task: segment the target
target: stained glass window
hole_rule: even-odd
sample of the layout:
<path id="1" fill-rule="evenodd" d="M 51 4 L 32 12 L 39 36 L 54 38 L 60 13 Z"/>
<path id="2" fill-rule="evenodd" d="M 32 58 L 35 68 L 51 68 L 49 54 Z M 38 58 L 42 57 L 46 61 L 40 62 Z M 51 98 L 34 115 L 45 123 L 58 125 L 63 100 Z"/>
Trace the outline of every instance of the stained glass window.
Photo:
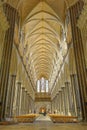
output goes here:
<path id="1" fill-rule="evenodd" d="M 48 80 L 46 80 L 46 92 L 48 92 Z"/>
<path id="2" fill-rule="evenodd" d="M 37 92 L 40 92 L 40 80 L 38 80 L 37 83 Z"/>
<path id="3" fill-rule="evenodd" d="M 37 81 L 37 92 L 48 92 L 49 90 L 48 84 L 48 80 L 46 80 L 43 76 L 41 79 Z"/>

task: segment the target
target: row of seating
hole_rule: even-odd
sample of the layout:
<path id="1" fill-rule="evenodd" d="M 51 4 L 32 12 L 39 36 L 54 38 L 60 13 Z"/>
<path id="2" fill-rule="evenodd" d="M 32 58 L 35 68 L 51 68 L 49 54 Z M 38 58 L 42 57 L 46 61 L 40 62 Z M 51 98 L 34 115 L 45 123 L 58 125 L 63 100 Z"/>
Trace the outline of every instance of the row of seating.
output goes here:
<path id="1" fill-rule="evenodd" d="M 0 125 L 11 125 L 15 124 L 15 122 L 3 121 L 2 122 L 1 120 Z"/>
<path id="2" fill-rule="evenodd" d="M 17 123 L 33 123 L 35 120 L 39 115 L 40 114 L 25 114 L 27 115 L 22 115 L 14 117 L 13 120 L 14 121 L 10 121 L 0 122 L 0 125 L 7 125 Z M 75 116 L 67 116 L 55 114 L 48 114 L 48 115 L 54 123 L 77 123 L 78 122 L 78 118 Z"/>
<path id="3" fill-rule="evenodd" d="M 49 114 L 49 115 L 51 119 L 54 123 L 77 123 L 78 122 L 78 118 L 75 116 L 67 116 L 55 114 Z"/>
<path id="4" fill-rule="evenodd" d="M 24 115 L 16 116 L 15 119 L 16 119 L 18 123 L 33 123 L 38 116 L 38 114 L 26 114 L 28 115 Z"/>

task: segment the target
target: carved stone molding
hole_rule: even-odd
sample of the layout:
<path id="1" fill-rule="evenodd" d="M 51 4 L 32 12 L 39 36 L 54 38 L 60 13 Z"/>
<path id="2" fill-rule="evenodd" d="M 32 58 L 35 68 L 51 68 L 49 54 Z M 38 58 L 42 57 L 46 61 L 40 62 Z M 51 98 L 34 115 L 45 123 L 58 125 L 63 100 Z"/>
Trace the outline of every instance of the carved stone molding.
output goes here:
<path id="1" fill-rule="evenodd" d="M 83 30 L 83 28 L 85 24 L 87 21 L 87 0 L 83 0 L 84 2 L 84 6 L 80 16 L 78 20 L 78 22 L 77 26 L 78 26 L 80 30 Z"/>
<path id="2" fill-rule="evenodd" d="M 0 28 L 4 31 L 5 31 L 9 28 L 9 24 L 3 11 L 3 4 L 4 3 L 0 2 Z"/>

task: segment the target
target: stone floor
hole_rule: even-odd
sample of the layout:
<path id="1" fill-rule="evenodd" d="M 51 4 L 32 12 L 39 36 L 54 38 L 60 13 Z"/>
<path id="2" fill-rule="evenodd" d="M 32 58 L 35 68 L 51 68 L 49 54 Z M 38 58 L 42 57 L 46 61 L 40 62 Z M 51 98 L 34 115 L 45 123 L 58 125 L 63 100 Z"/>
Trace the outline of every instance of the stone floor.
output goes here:
<path id="1" fill-rule="evenodd" d="M 41 117 L 40 115 L 34 123 L 22 123 L 14 125 L 2 126 L 0 126 L 0 130 L 87 130 L 87 123 L 52 123 L 52 122 L 48 116 L 46 116 L 46 117 L 41 115 Z"/>
<path id="2" fill-rule="evenodd" d="M 49 116 L 45 116 L 41 114 L 42 115 L 38 115 L 40 116 L 35 120 L 38 121 L 48 121 L 52 122 Z"/>
<path id="3" fill-rule="evenodd" d="M 4 126 L 0 126 L 0 130 L 87 130 L 87 124 L 50 124 L 49 122 L 41 123 L 43 122 L 40 123 L 39 121 L 38 123 L 30 124 L 22 124 L 14 125 Z"/>

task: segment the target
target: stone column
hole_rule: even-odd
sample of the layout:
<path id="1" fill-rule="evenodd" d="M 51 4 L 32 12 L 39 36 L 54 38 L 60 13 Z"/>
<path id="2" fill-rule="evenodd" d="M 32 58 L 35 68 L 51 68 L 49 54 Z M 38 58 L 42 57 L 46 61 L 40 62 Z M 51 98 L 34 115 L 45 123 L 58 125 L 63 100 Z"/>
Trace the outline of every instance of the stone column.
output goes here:
<path id="1" fill-rule="evenodd" d="M 29 114 L 30 105 L 29 94 L 28 95 L 28 112 Z"/>
<path id="2" fill-rule="evenodd" d="M 55 98 L 54 96 L 53 103 L 53 113 L 55 113 Z"/>
<path id="3" fill-rule="evenodd" d="M 84 3 L 83 2 L 82 0 L 81 0 L 77 2 L 74 6 L 70 7 L 69 11 L 70 13 L 71 24 L 72 32 L 72 36 L 74 51 L 75 57 L 76 67 L 79 84 L 81 99 L 82 110 L 82 114 L 83 120 L 87 120 L 87 77 L 86 68 L 85 59 L 83 45 L 82 41 L 81 32 L 77 25 L 77 21 L 83 8 Z"/>
<path id="4" fill-rule="evenodd" d="M 55 97 L 55 111 L 57 115 L 57 94 Z"/>
<path id="5" fill-rule="evenodd" d="M 59 93 L 57 93 L 57 112 L 59 115 Z"/>
<path id="6" fill-rule="evenodd" d="M 65 115 L 68 115 L 68 111 L 67 98 L 67 94 L 66 87 L 63 88 L 64 93 L 64 97 L 65 105 Z"/>
<path id="7" fill-rule="evenodd" d="M 26 95 L 25 102 L 25 113 L 28 114 L 28 94 L 26 90 L 25 93 L 26 94 L 25 97 Z"/>
<path id="8" fill-rule="evenodd" d="M 57 112 L 58 102 L 57 95 L 56 93 L 55 100 L 55 109 L 57 111 L 55 111 L 57 115 L 58 110 Z"/>
<path id="9" fill-rule="evenodd" d="M 58 91 L 58 112 L 60 115 L 60 95 Z"/>
<path id="10" fill-rule="evenodd" d="M 76 74 L 75 74 L 71 75 L 71 77 L 72 89 L 73 95 L 74 105 L 74 109 L 75 115 L 77 115 L 80 119 L 82 115 L 81 112 L 82 114 L 81 109 L 80 96 L 78 84 L 77 78 Z"/>
<path id="11" fill-rule="evenodd" d="M 26 102 L 25 106 L 26 112 L 27 115 L 27 108 L 28 110 L 27 105 L 28 105 L 27 102 L 28 104 L 27 99 L 27 91 L 25 91 L 26 95 L 25 104 Z"/>
<path id="12" fill-rule="evenodd" d="M 16 104 L 16 115 L 19 116 L 20 112 L 20 102 L 21 90 L 21 82 L 17 82 L 17 86 L 16 84 L 17 89 L 17 93 Z"/>
<path id="13" fill-rule="evenodd" d="M 9 73 L 10 65 L 12 50 L 14 35 L 15 20 L 17 15 L 17 11 L 12 7 L 9 5 L 5 3 L 4 5 L 3 3 L 3 10 L 7 18 L 7 20 L 9 23 L 9 28 L 6 32 L 4 40 L 3 49 L 4 47 L 3 51 L 2 56 L 3 57 L 1 62 L 1 66 L 0 79 L 0 104 L 1 108 L 0 115 L 0 120 L 4 120 L 5 119 L 5 115 L 6 101 L 7 93 L 8 85 L 8 81 Z"/>
<path id="14" fill-rule="evenodd" d="M 24 88 L 24 95 L 23 106 L 24 114 L 26 114 L 26 90 Z"/>
<path id="15" fill-rule="evenodd" d="M 55 96 L 53 99 L 53 114 L 55 111 Z"/>
<path id="16" fill-rule="evenodd" d="M 31 101 L 30 94 L 28 94 L 29 96 L 29 113 L 31 113 Z"/>
<path id="17" fill-rule="evenodd" d="M 74 88 L 75 83 L 73 77 L 73 75 L 71 75 L 71 79 L 72 91 L 72 100 L 73 98 L 72 107 L 73 115 L 76 116 L 77 116 L 77 112 L 76 101 L 75 89 Z M 76 87 L 77 87 L 77 86 L 76 85 Z"/>
<path id="18" fill-rule="evenodd" d="M 63 94 L 62 90 L 62 88 L 60 93 L 61 97 L 61 115 L 63 115 L 63 95 L 62 92 Z"/>
<path id="19" fill-rule="evenodd" d="M 65 84 L 67 96 L 66 95 L 67 101 L 68 111 L 68 115 L 71 115 L 72 111 L 71 98 L 70 83 L 69 82 L 65 82 Z"/>
<path id="20" fill-rule="evenodd" d="M 69 103 L 68 96 L 67 87 L 67 83 L 65 83 L 64 93 L 65 93 L 66 105 L 66 115 L 70 114 L 69 113 Z"/>
<path id="21" fill-rule="evenodd" d="M 21 115 L 25 114 L 24 113 L 24 93 L 25 89 L 26 88 L 22 87 L 22 91 L 21 104 Z"/>
<path id="22" fill-rule="evenodd" d="M 31 114 L 33 111 L 33 101 L 30 95 L 31 108 Z"/>
<path id="23" fill-rule="evenodd" d="M 19 91 L 20 91 L 19 95 L 19 99 L 18 103 L 19 101 L 19 106 L 18 107 L 20 108 L 15 107 L 18 108 L 16 110 L 18 110 L 18 114 L 21 115 L 21 108 L 22 96 L 22 86 L 21 82 L 18 83 L 20 84 L 19 87 L 20 85 Z M 17 115 L 17 111 L 16 112 Z M 17 99 L 16 98 L 16 100 L 17 100 Z"/>
<path id="24" fill-rule="evenodd" d="M 28 94 L 28 114 L 30 109 L 30 104 L 29 93 Z"/>
<path id="25" fill-rule="evenodd" d="M 52 99 L 51 102 L 51 108 L 50 112 L 52 113 Z"/>
<path id="26" fill-rule="evenodd" d="M 34 108 L 34 107 L 33 104 L 34 106 L 33 102 L 34 104 L 32 97 L 30 97 L 31 99 L 31 111 L 33 114 Z"/>
<path id="27" fill-rule="evenodd" d="M 8 117 L 12 117 L 13 115 L 13 106 L 15 93 L 15 87 L 16 75 L 10 75 L 9 78 L 9 83 L 7 93 L 6 105 L 5 116 Z"/>
<path id="28" fill-rule="evenodd" d="M 53 108 L 53 112 L 54 114 L 54 109 L 55 111 L 54 106 L 54 97 L 53 99 L 53 104 L 52 102 L 53 105 L 52 110 Z"/>
<path id="29" fill-rule="evenodd" d="M 52 98 L 51 105 L 51 113 L 53 113 L 53 100 Z"/>
<path id="30" fill-rule="evenodd" d="M 24 92 L 24 114 L 26 114 L 26 89 Z"/>
<path id="31" fill-rule="evenodd" d="M 62 111 L 61 108 L 61 102 L 62 104 L 61 95 L 61 90 L 59 90 L 59 108 L 60 116 Z"/>
<path id="32" fill-rule="evenodd" d="M 60 88 L 62 89 L 62 98 L 63 110 L 63 115 L 66 115 L 65 109 L 65 105 L 66 103 L 64 91 L 64 87 Z"/>
<path id="33" fill-rule="evenodd" d="M 40 94 L 41 92 L 41 79 L 40 81 Z"/>
<path id="34" fill-rule="evenodd" d="M 8 23 L 7 20 L 3 11 L 3 4 L 0 0 L 0 70 L 1 68 L 1 63 L 3 50 L 4 49 L 3 46 L 5 35 L 5 33 L 9 26 L 8 27 Z"/>

